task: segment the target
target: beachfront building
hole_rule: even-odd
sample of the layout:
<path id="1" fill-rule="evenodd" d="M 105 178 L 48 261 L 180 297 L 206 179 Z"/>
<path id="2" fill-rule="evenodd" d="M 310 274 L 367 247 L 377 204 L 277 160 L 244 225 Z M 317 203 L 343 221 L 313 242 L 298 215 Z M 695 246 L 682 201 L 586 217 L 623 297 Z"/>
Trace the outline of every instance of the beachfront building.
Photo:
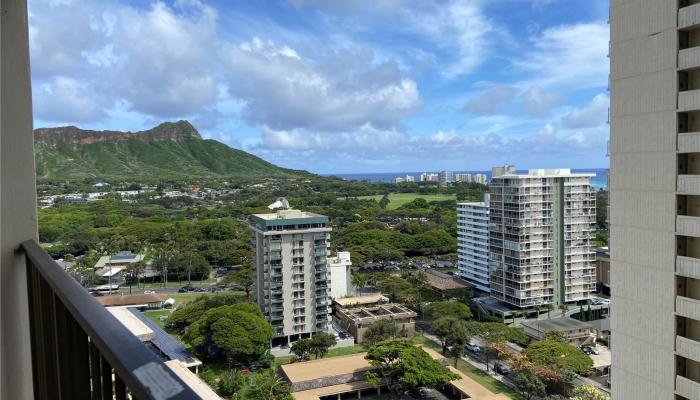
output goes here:
<path id="1" fill-rule="evenodd" d="M 416 182 L 415 181 L 415 177 L 412 175 L 406 175 L 405 178 L 405 182 L 410 183 Z"/>
<path id="2" fill-rule="evenodd" d="M 470 183 L 472 179 L 472 175 L 468 173 L 458 173 L 456 174 L 455 175 L 455 181 L 457 182 L 466 183 Z"/>
<path id="3" fill-rule="evenodd" d="M 420 182 L 438 182 L 439 178 L 438 174 L 434 173 L 425 173 L 425 172 L 420 175 Z"/>
<path id="4" fill-rule="evenodd" d="M 316 332 L 327 331 L 329 319 L 329 281 L 327 271 L 327 256 L 330 227 L 328 217 L 321 215 L 293 209 L 281 209 L 276 212 L 267 214 L 255 214 L 250 217 L 254 239 L 256 274 L 256 300 L 264 314 L 275 330 L 273 345 L 289 343 L 303 337 L 309 337 Z"/>
<path id="5" fill-rule="evenodd" d="M 488 180 L 486 175 L 481 173 L 478 173 L 473 176 L 473 180 L 476 184 L 477 183 L 484 185 L 487 184 Z"/>
<path id="6" fill-rule="evenodd" d="M 449 171 L 442 171 L 438 173 L 438 180 L 440 185 L 442 186 L 449 185 L 453 183 L 454 183 L 454 179 L 453 172 Z"/>
<path id="7" fill-rule="evenodd" d="M 349 291 L 350 279 L 350 268 L 352 264 L 350 252 L 337 252 L 336 257 L 328 257 L 328 269 L 329 275 L 330 297 L 333 299 L 338 299 L 347 295 Z"/>
<path id="8" fill-rule="evenodd" d="M 555 306 L 591 298 L 596 286 L 595 279 L 595 255 L 592 244 L 595 230 L 595 192 L 590 185 L 589 179 L 593 174 L 573 173 L 568 169 L 532 169 L 526 174 L 517 174 L 513 166 L 493 168 L 490 187 L 489 216 L 489 252 L 491 296 L 509 305 L 520 308 L 551 304 Z"/>
<path id="9" fill-rule="evenodd" d="M 490 293 L 489 278 L 489 204 L 489 195 L 485 194 L 484 202 L 457 203 L 458 264 L 459 276 L 466 281 L 474 285 L 476 289 L 486 293 Z"/>

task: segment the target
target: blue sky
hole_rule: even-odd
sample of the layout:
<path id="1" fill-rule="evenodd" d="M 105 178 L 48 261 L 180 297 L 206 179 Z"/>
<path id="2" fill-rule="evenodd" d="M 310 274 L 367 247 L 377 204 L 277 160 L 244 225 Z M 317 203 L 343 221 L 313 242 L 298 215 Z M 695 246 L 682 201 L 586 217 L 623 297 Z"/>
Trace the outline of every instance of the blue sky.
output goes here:
<path id="1" fill-rule="evenodd" d="M 410 0 L 336 0 L 222 1 L 180 0 L 165 2 L 93 0 L 29 0 L 29 15 L 35 127 L 73 125 L 91 129 L 142 130 L 167 120 L 189 119 L 204 136 L 249 151 L 279 165 L 322 173 L 387 172 L 430 170 L 484 170 L 503 163 L 515 164 L 520 168 L 553 167 L 605 167 L 608 163 L 605 153 L 608 134 L 608 2 L 603 0 L 473 0 L 432 1 Z"/>

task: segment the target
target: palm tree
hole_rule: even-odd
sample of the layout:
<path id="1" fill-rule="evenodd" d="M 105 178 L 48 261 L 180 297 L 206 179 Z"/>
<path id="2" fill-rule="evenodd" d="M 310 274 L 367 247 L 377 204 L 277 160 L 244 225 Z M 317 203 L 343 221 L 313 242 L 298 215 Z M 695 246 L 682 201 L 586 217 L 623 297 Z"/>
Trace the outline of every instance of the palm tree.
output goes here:
<path id="1" fill-rule="evenodd" d="M 360 294 L 362 294 L 362 289 L 365 288 L 368 283 L 368 279 L 367 278 L 364 274 L 356 273 L 357 274 L 352 274 L 351 278 L 351 282 L 353 286 L 357 289 Z"/>
<path id="2" fill-rule="evenodd" d="M 132 294 L 132 288 L 133 278 L 136 277 L 137 281 L 137 289 L 139 286 L 139 278 L 145 268 L 145 263 L 142 261 L 137 261 L 132 263 L 127 266 L 127 271 L 130 277 L 129 284 L 129 293 Z"/>

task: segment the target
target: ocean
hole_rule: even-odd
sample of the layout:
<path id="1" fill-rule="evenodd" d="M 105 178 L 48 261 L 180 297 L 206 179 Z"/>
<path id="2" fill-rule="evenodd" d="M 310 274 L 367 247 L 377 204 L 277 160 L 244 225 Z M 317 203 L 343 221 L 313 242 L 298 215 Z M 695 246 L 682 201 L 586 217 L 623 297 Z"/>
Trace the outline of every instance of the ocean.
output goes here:
<path id="1" fill-rule="evenodd" d="M 381 173 L 367 173 L 345 174 L 328 174 L 330 175 L 339 177 L 348 180 L 365 180 L 371 182 L 382 182 L 393 183 L 396 177 L 403 177 L 407 175 L 413 175 L 418 182 L 421 173 L 426 172 L 437 172 L 435 171 L 422 171 L 420 172 L 403 172 Z M 591 178 L 591 185 L 597 189 L 607 189 L 608 177 L 608 170 L 600 168 L 590 168 L 588 169 L 572 169 L 572 172 L 577 173 L 594 173 L 597 175 Z M 473 175 L 477 173 L 482 173 L 486 175 L 489 180 L 491 177 L 491 171 L 452 171 L 455 173 L 469 173 Z M 518 170 L 519 173 L 526 173 L 527 171 Z"/>

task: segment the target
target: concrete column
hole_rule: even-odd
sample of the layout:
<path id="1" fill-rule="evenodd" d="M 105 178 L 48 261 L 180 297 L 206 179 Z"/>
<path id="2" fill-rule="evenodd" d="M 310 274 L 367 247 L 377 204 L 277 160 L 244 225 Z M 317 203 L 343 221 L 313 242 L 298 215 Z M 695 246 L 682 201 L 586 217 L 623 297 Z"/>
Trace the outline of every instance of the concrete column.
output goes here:
<path id="1" fill-rule="evenodd" d="M 27 9 L 26 0 L 0 0 L 0 303 L 0 319 L 2 323 L 2 332 L 0 336 L 0 399 L 33 399 L 31 356 L 27 297 L 26 270 L 23 256 L 15 252 L 22 241 L 37 237 L 35 171 L 33 151 L 32 116 L 29 59 Z"/>

